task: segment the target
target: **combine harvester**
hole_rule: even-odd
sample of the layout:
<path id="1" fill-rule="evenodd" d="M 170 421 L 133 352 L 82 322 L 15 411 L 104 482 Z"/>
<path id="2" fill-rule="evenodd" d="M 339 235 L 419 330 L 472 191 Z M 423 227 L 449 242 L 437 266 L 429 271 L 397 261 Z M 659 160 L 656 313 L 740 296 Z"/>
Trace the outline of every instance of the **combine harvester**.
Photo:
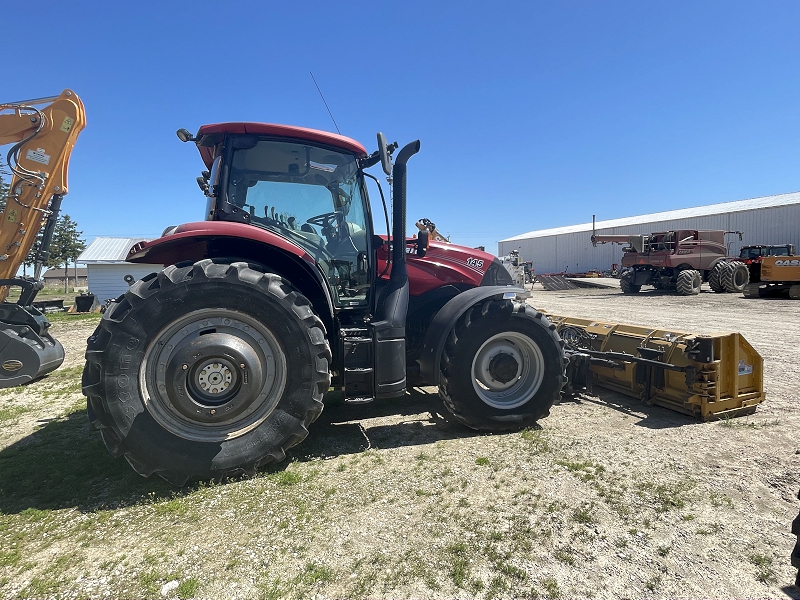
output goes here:
<path id="1" fill-rule="evenodd" d="M 620 286 L 623 294 L 637 294 L 645 284 L 660 290 L 670 290 L 685 296 L 700 294 L 702 283 L 707 281 L 714 292 L 740 292 L 748 282 L 748 269 L 746 264 L 729 260 L 724 236 L 735 233 L 742 240 L 742 232 L 715 230 L 679 230 L 656 232 L 646 235 L 601 235 L 596 233 L 594 215 L 591 240 L 593 245 L 610 243 L 624 245 L 621 266 L 627 269 L 620 277 Z"/>

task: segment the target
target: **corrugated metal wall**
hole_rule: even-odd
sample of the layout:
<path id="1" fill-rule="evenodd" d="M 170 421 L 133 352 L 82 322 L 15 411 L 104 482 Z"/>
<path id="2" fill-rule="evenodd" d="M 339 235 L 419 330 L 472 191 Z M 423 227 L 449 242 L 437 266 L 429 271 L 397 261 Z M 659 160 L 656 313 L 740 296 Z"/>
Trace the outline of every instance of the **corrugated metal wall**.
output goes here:
<path id="1" fill-rule="evenodd" d="M 137 280 L 152 272 L 160 270 L 158 265 L 144 265 L 127 263 L 119 264 L 87 264 L 89 292 L 96 295 L 100 304 L 111 298 L 116 298 L 125 292 L 129 286 L 124 280 L 125 275 L 130 274 Z"/>
<path id="2" fill-rule="evenodd" d="M 737 256 L 742 245 L 791 243 L 800 249 L 800 203 L 731 213 L 664 221 L 646 222 L 633 226 L 598 229 L 598 234 L 647 234 L 652 232 L 680 229 L 696 229 L 742 231 L 744 235 L 741 242 L 735 235 L 726 236 L 726 241 L 730 242 L 730 253 Z M 621 263 L 622 246 L 609 244 L 592 247 L 590 231 L 550 236 L 530 238 L 499 243 L 498 253 L 502 256 L 515 249 L 519 249 L 524 261 L 532 260 L 536 273 L 601 271 L 609 269 L 613 263 Z"/>

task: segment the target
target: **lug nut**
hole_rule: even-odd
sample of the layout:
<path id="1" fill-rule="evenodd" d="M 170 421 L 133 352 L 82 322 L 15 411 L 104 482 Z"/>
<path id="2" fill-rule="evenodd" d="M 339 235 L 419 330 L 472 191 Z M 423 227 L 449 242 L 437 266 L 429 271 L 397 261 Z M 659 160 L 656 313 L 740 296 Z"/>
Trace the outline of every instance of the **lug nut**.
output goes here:
<path id="1" fill-rule="evenodd" d="M 183 370 L 187 370 L 188 369 L 188 365 L 186 364 L 185 363 L 182 367 Z"/>

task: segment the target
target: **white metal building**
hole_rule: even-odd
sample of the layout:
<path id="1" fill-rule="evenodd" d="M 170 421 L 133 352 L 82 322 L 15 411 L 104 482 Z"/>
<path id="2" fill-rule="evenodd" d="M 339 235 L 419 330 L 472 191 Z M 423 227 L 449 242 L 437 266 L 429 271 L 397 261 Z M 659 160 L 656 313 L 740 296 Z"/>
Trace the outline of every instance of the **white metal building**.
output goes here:
<path id="1" fill-rule="evenodd" d="M 76 262 L 85 264 L 87 268 L 88 288 L 89 292 L 95 294 L 101 304 L 108 299 L 118 297 L 128 289 L 128 284 L 124 281 L 124 277 L 129 274 L 137 280 L 158 269 L 153 265 L 128 263 L 124 260 L 130 248 L 135 244 L 145 239 L 139 238 L 96 237 L 78 258 Z"/>
<path id="2" fill-rule="evenodd" d="M 744 245 L 792 243 L 800 249 L 800 192 L 777 195 L 596 222 L 597 234 L 647 234 L 652 232 L 685 229 L 739 231 L 744 232 L 742 241 L 735 235 L 726 236 L 730 254 L 738 255 L 740 247 Z M 622 246 L 611 244 L 591 246 L 592 222 L 584 224 L 534 231 L 499 241 L 499 253 L 500 257 L 518 248 L 523 261 L 532 261 L 535 273 L 582 272 L 610 269 L 612 264 L 621 262 Z"/>

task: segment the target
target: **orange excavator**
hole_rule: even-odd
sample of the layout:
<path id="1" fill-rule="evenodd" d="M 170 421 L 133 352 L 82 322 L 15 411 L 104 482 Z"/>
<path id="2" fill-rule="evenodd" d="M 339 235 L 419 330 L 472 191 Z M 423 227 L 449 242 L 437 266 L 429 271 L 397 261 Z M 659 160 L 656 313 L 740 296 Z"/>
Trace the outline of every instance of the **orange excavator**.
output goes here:
<path id="1" fill-rule="evenodd" d="M 51 324 L 33 304 L 36 295 L 43 285 L 40 280 L 42 267 L 49 257 L 49 249 L 63 197 L 68 193 L 67 176 L 69 160 L 76 140 L 86 123 L 83 103 L 73 91 L 65 90 L 57 96 L 14 102 L 0 102 L 0 145 L 12 144 L 6 159 L 12 176 L 5 203 L 0 214 L 0 389 L 29 382 L 58 368 L 64 360 L 64 347 L 47 332 Z M 38 248 L 33 277 L 21 277 L 17 274 L 41 231 L 42 235 Z M 11 287 L 22 288 L 17 302 L 8 302 L 7 298 Z"/>

